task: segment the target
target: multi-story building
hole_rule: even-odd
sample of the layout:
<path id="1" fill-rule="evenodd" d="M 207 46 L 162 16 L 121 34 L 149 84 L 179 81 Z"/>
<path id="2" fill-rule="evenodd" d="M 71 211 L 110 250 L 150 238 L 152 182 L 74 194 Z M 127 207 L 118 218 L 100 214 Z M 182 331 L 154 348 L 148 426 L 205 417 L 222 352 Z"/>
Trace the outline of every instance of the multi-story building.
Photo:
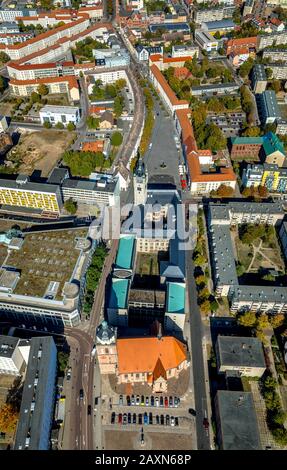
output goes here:
<path id="1" fill-rule="evenodd" d="M 287 30 L 281 32 L 273 33 L 266 35 L 258 35 L 258 42 L 257 44 L 258 50 L 262 50 L 269 46 L 279 46 L 279 48 L 281 44 L 286 44 L 287 42 Z"/>
<path id="2" fill-rule="evenodd" d="M 10 336 L 0 335 L 0 374 L 14 375 L 19 376 L 24 370 L 28 361 L 29 354 L 30 348 L 30 344 L 28 340 L 23 340 Z"/>
<path id="3" fill-rule="evenodd" d="M 199 47 L 194 44 L 192 45 L 176 45 L 172 46 L 172 58 L 183 57 L 192 57 L 196 54 L 198 58 L 199 52 Z"/>
<path id="4" fill-rule="evenodd" d="M 40 183 L 31 182 L 28 176 L 24 175 L 19 175 L 16 180 L 0 179 L 0 203 L 5 206 L 10 206 L 35 209 L 41 211 L 58 214 L 62 205 L 60 190 L 59 186 L 50 184 L 49 185 Z"/>
<path id="5" fill-rule="evenodd" d="M 16 18 L 26 16 L 36 16 L 38 12 L 34 9 L 21 9 L 23 10 L 17 9 L 1 8 L 0 11 L 0 21 L 3 22 L 15 22 Z"/>
<path id="6" fill-rule="evenodd" d="M 61 191 L 64 201 L 71 199 L 79 203 L 93 205 L 97 205 L 101 206 L 105 205 L 112 206 L 118 206 L 119 204 L 120 195 L 119 180 L 111 175 L 97 173 L 91 175 L 89 180 L 85 179 L 65 179 L 61 185 Z"/>
<path id="7" fill-rule="evenodd" d="M 281 118 L 276 121 L 277 126 L 276 129 L 276 134 L 279 135 L 286 135 L 287 133 L 287 120 Z"/>
<path id="8" fill-rule="evenodd" d="M 17 450 L 48 450 L 50 447 L 50 435 L 53 419 L 55 397 L 57 366 L 57 349 L 52 336 L 48 337 L 35 337 L 31 339 L 30 351 L 22 397 L 19 420 L 17 428 L 14 449 Z"/>
<path id="9" fill-rule="evenodd" d="M 232 113 L 216 114 L 209 114 L 207 118 L 207 123 L 213 123 L 220 128 L 223 133 L 226 137 L 230 137 L 234 135 L 234 134 L 238 135 L 238 134 L 243 128 L 246 121 L 246 114 L 243 112 L 230 112 Z"/>
<path id="10" fill-rule="evenodd" d="M 260 119 L 262 125 L 271 124 L 277 120 L 281 118 L 281 113 L 278 106 L 276 95 L 274 90 L 265 90 L 264 92 L 256 96 L 256 101 L 259 115 Z"/>
<path id="11" fill-rule="evenodd" d="M 284 195 L 287 193 L 287 169 L 278 167 L 278 165 L 270 164 L 265 164 L 261 165 L 248 165 L 246 169 L 244 169 L 242 177 L 242 183 L 244 187 L 254 187 L 263 186 L 267 188 L 270 193 L 280 193 Z"/>
<path id="12" fill-rule="evenodd" d="M 11 89 L 11 93 L 17 96 L 30 96 L 32 92 L 37 92 L 40 84 L 43 84 L 47 86 L 50 94 L 66 93 L 71 101 L 76 102 L 80 100 L 79 88 L 78 83 L 76 78 L 71 76 L 67 76 L 63 77 L 59 76 L 60 77 L 52 77 L 35 79 L 25 80 L 11 79 L 9 83 L 9 88 Z"/>
<path id="13" fill-rule="evenodd" d="M 125 67 L 129 65 L 130 61 L 130 56 L 128 52 L 124 49 L 96 49 L 92 51 L 95 61 L 96 66 L 99 66 L 107 68 Z"/>
<path id="14" fill-rule="evenodd" d="M 97 80 L 101 80 L 104 86 L 105 85 L 113 83 L 118 80 L 121 79 L 125 79 L 129 85 L 129 81 L 128 76 L 126 72 L 126 69 L 122 68 L 117 68 L 115 69 L 105 70 L 105 69 L 94 72 L 90 73 L 92 74 L 87 74 L 88 80 L 87 78 L 88 86 L 88 93 L 92 95 L 93 87 L 94 85 Z"/>
<path id="15" fill-rule="evenodd" d="M 236 53 L 244 48 L 245 48 L 250 52 L 256 51 L 257 45 L 257 36 L 253 36 L 253 37 L 242 38 L 236 39 L 231 39 L 227 41 L 226 46 L 226 55 L 228 56 L 232 53 Z"/>
<path id="16" fill-rule="evenodd" d="M 275 63 L 268 63 L 268 69 L 271 69 L 272 71 L 272 78 L 275 79 L 282 80 L 286 80 L 287 78 L 287 67 L 286 62 L 279 63 L 277 62 Z"/>
<path id="17" fill-rule="evenodd" d="M 149 57 L 154 54 L 158 54 L 162 55 L 163 53 L 163 47 L 161 46 L 149 46 L 137 45 L 135 48 L 137 55 L 138 59 L 141 61 L 148 61 Z"/>
<path id="18" fill-rule="evenodd" d="M 252 14 L 252 12 L 254 5 L 254 1 L 256 0 L 246 0 L 244 3 L 243 13 L 242 16 L 244 17 L 248 15 Z"/>
<path id="19" fill-rule="evenodd" d="M 217 50 L 219 46 L 219 42 L 210 34 L 206 31 L 202 30 L 195 30 L 195 40 L 202 49 L 208 52 L 217 51 Z"/>
<path id="20" fill-rule="evenodd" d="M 260 93 L 264 92 L 266 89 L 267 83 L 267 79 L 264 66 L 261 64 L 255 64 L 255 65 L 252 70 L 251 79 L 252 86 L 253 92 L 257 94 Z"/>
<path id="21" fill-rule="evenodd" d="M 218 335 L 215 349 L 217 361 L 217 369 L 219 373 L 230 373 L 234 372 L 243 376 L 256 377 L 261 377 L 266 370 L 266 366 L 262 343 L 259 339 L 251 337 L 223 336 Z"/>
<path id="22" fill-rule="evenodd" d="M 194 9 L 193 18 L 194 22 L 201 25 L 203 22 L 220 21 L 226 18 L 232 18 L 233 13 L 235 9 L 235 5 L 217 5 L 219 6 L 215 6 L 207 8 L 201 9 L 203 8 L 195 7 Z"/>
<path id="23" fill-rule="evenodd" d="M 17 44 L 25 42 L 30 39 L 34 37 L 34 34 L 32 33 L 17 33 L 13 34 L 0 34 L 0 44 L 7 45 L 12 45 L 17 43 Z"/>
<path id="24" fill-rule="evenodd" d="M 51 125 L 55 125 L 58 123 L 62 123 L 66 127 L 70 123 L 76 125 L 80 120 L 80 111 L 78 107 L 66 106 L 60 106 L 46 105 L 40 109 L 39 113 L 40 117 L 40 120 L 42 124 L 46 123 L 50 123 Z"/>
<path id="25" fill-rule="evenodd" d="M 273 132 L 269 132 L 263 136 L 253 137 L 235 137 L 230 139 L 231 145 L 231 158 L 235 160 L 243 160 L 245 159 L 255 161 L 259 161 L 260 158 L 264 163 L 275 164 L 282 168 L 286 155 L 283 144 L 278 137 Z"/>
<path id="26" fill-rule="evenodd" d="M 251 392 L 234 391 L 224 390 L 218 390 L 215 399 L 215 414 L 217 433 L 217 441 L 221 450 L 248 450 L 253 451 L 262 449 L 260 441 L 260 437 L 255 408 Z"/>
<path id="27" fill-rule="evenodd" d="M 287 61 L 287 49 L 282 48 L 278 47 L 272 47 L 263 50 L 263 59 L 270 59 L 273 63 L 278 61 L 283 63 Z"/>
<path id="28" fill-rule="evenodd" d="M 73 61 L 66 62 L 62 62 L 53 62 L 34 64 L 20 64 L 17 62 L 9 62 L 7 65 L 7 70 L 10 78 L 18 80 L 30 80 L 53 77 L 62 77 L 66 76 L 75 75 L 75 70 Z"/>
<path id="29" fill-rule="evenodd" d="M 230 95 L 237 94 L 239 89 L 239 85 L 238 84 L 234 82 L 235 83 L 217 84 L 212 84 L 206 85 L 194 86 L 191 88 L 193 96 L 210 97 L 214 95 Z"/>
<path id="30" fill-rule="evenodd" d="M 201 27 L 203 30 L 208 32 L 212 35 L 218 32 L 222 35 L 229 32 L 234 30 L 235 29 L 235 25 L 232 19 L 223 19 L 220 21 L 212 21 L 202 22 Z"/>

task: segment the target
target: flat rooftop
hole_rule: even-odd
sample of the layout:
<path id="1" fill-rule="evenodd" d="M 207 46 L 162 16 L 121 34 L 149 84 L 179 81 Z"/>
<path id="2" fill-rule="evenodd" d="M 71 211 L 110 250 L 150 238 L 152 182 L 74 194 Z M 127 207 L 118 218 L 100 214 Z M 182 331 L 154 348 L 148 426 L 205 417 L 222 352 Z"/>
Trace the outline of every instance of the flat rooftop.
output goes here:
<path id="1" fill-rule="evenodd" d="M 58 106 L 50 105 L 46 105 L 40 109 L 40 113 L 44 113 L 65 114 L 74 114 L 79 111 L 79 108 L 78 107 L 68 106 Z"/>
<path id="2" fill-rule="evenodd" d="M 222 336 L 217 336 L 218 353 L 219 357 L 218 358 L 221 365 L 228 366 L 260 367 L 264 368 L 266 367 L 262 344 L 262 343 L 258 338 L 248 337 Z"/>
<path id="3" fill-rule="evenodd" d="M 15 294 L 39 297 L 43 297 L 50 282 L 59 282 L 59 286 L 55 300 L 62 300 L 62 291 L 64 284 L 70 280 L 81 251 L 76 248 L 78 238 L 82 238 L 87 236 L 87 229 L 82 228 L 80 229 L 75 229 L 30 233 L 26 234 L 21 249 L 16 251 L 12 251 L 6 261 L 5 266 L 16 270 L 20 272 L 20 278 L 13 293 Z"/>
<path id="4" fill-rule="evenodd" d="M 128 279 L 121 279 L 113 278 L 112 281 L 109 298 L 108 301 L 108 308 L 115 309 L 122 309 L 127 308 L 127 301 L 130 282 Z"/>
<path id="5" fill-rule="evenodd" d="M 117 255 L 115 264 L 115 268 L 118 269 L 132 269 L 133 265 L 133 261 L 135 246 L 135 236 L 129 235 L 125 236 L 123 236 L 120 238 Z"/>
<path id="6" fill-rule="evenodd" d="M 7 358 L 11 358 L 17 345 L 19 341 L 19 338 L 11 337 L 12 336 L 1 335 L 0 338 L 0 357 Z"/>
<path id="7" fill-rule="evenodd" d="M 167 312 L 174 313 L 184 313 L 185 311 L 185 284 L 178 283 L 174 282 L 168 282 L 167 285 Z"/>
<path id="8" fill-rule="evenodd" d="M 152 303 L 156 305 L 162 304 L 165 305 L 165 300 L 166 296 L 165 291 L 149 289 L 137 289 L 131 288 L 129 294 L 129 302 L 135 302 Z"/>
<path id="9" fill-rule="evenodd" d="M 243 392 L 219 390 L 216 396 L 216 401 L 217 415 L 220 419 L 217 419 L 217 425 L 220 429 L 222 442 L 221 446 L 222 450 L 260 450 L 261 448 L 256 414 L 251 392 Z"/>

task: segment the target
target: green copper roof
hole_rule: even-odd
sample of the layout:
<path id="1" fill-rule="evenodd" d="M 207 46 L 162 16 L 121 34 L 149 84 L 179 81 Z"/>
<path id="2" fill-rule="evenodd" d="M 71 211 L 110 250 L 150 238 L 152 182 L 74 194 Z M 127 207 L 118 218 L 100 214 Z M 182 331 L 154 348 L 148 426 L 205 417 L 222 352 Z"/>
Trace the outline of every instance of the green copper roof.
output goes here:
<path id="1" fill-rule="evenodd" d="M 184 313 L 185 309 L 185 285 L 181 283 L 172 282 L 168 282 L 167 299 L 167 312 L 174 313 Z"/>
<path id="2" fill-rule="evenodd" d="M 259 136 L 257 137 L 237 137 L 231 138 L 231 143 L 234 144 L 263 144 L 263 137 Z"/>
<path id="3" fill-rule="evenodd" d="M 115 265 L 116 268 L 123 269 L 132 269 L 135 238 L 134 236 L 124 236 L 120 238 L 118 250 Z"/>
<path id="4" fill-rule="evenodd" d="M 127 298 L 129 286 L 129 280 L 127 279 L 121 279 L 113 278 L 110 293 L 108 306 L 115 309 L 126 308 L 127 306 Z"/>
<path id="5" fill-rule="evenodd" d="M 263 138 L 263 145 L 264 151 L 266 155 L 267 156 L 271 154 L 276 151 L 278 151 L 285 155 L 285 152 L 283 144 L 280 140 L 277 135 L 276 135 L 272 132 L 268 132 Z"/>

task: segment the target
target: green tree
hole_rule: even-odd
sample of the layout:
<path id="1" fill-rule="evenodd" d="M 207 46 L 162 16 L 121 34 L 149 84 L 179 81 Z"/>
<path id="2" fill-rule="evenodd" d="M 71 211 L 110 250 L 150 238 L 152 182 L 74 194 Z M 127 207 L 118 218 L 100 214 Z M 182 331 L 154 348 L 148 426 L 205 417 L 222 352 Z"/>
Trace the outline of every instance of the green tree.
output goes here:
<path id="1" fill-rule="evenodd" d="M 0 77 L 0 92 L 3 92 L 6 87 L 6 83 L 5 79 L 1 76 Z"/>
<path id="2" fill-rule="evenodd" d="M 77 202 L 76 202 L 72 200 L 74 199 L 70 198 L 66 201 L 65 200 L 64 206 L 67 211 L 68 212 L 72 215 L 76 214 L 77 210 Z"/>
<path id="3" fill-rule="evenodd" d="M 104 156 L 102 152 L 89 152 L 73 151 L 69 150 L 63 153 L 63 160 L 70 169 L 72 176 L 89 176 L 95 169 L 103 166 L 104 162 Z"/>
<path id="4" fill-rule="evenodd" d="M 216 31 L 215 35 L 214 33 L 214 38 L 220 40 L 221 39 L 221 35 L 219 31 Z"/>
<path id="5" fill-rule="evenodd" d="M 64 129 L 64 127 L 63 123 L 59 121 L 59 123 L 58 121 L 55 125 L 55 128 L 60 129 Z"/>
<path id="6" fill-rule="evenodd" d="M 269 326 L 269 320 L 267 314 L 263 313 L 258 317 L 256 325 L 256 327 L 260 329 L 268 328 Z"/>
<path id="7" fill-rule="evenodd" d="M 268 84 L 268 88 L 275 91 L 276 95 L 281 89 L 281 82 L 278 80 L 273 80 L 272 82 Z"/>
<path id="8" fill-rule="evenodd" d="M 59 371 L 63 373 L 66 369 L 68 365 L 69 358 L 69 354 L 62 351 L 59 351 L 57 354 L 58 365 Z"/>
<path id="9" fill-rule="evenodd" d="M 208 314 L 210 311 L 210 302 L 207 300 L 206 300 L 200 304 L 200 309 L 201 313 L 203 313 Z"/>
<path id="10" fill-rule="evenodd" d="M 100 120 L 99 118 L 96 118 L 90 115 L 90 116 L 87 117 L 86 123 L 89 129 L 95 129 L 99 128 Z"/>
<path id="11" fill-rule="evenodd" d="M 41 101 L 41 96 L 36 92 L 32 92 L 30 98 L 31 102 L 34 103 L 40 103 Z"/>
<path id="12" fill-rule="evenodd" d="M 39 95 L 44 96 L 48 94 L 49 92 L 49 88 L 43 83 L 38 86 L 37 91 Z"/>
<path id="13" fill-rule="evenodd" d="M 47 129 L 50 129 L 52 127 L 52 123 L 51 125 L 50 121 L 46 121 L 43 123 L 43 127 Z"/>
<path id="14" fill-rule="evenodd" d="M 5 52 L 1 51 L 0 54 L 0 63 L 5 63 L 9 62 L 10 58 Z"/>
<path id="15" fill-rule="evenodd" d="M 252 68 L 254 63 L 254 59 L 250 57 L 240 66 L 239 71 L 239 75 L 244 78 L 248 76 L 251 71 Z"/>
<path id="16" fill-rule="evenodd" d="M 120 146 L 122 144 L 123 138 L 122 134 L 119 132 L 117 131 L 113 133 L 111 137 L 111 144 L 114 146 Z"/>
<path id="17" fill-rule="evenodd" d="M 76 128 L 74 123 L 70 122 L 67 124 L 67 130 L 70 131 L 70 132 L 75 130 L 75 128 Z"/>
<path id="18" fill-rule="evenodd" d="M 242 136 L 251 137 L 255 137 L 260 136 L 261 132 L 260 128 L 258 127 L 252 126 L 254 127 L 249 127 L 243 131 Z"/>
<path id="19" fill-rule="evenodd" d="M 254 327 L 256 323 L 257 320 L 256 315 L 254 312 L 247 311 L 238 315 L 237 320 L 238 324 L 247 327 Z"/>
<path id="20" fill-rule="evenodd" d="M 283 325 L 284 324 L 285 316 L 281 314 L 276 314 L 278 315 L 271 315 L 269 318 L 270 325 L 275 329 Z"/>
<path id="21" fill-rule="evenodd" d="M 121 115 L 123 111 L 123 100 L 122 96 L 119 96 L 119 95 L 115 97 L 114 102 L 113 110 L 116 117 L 117 118 L 119 118 Z"/>

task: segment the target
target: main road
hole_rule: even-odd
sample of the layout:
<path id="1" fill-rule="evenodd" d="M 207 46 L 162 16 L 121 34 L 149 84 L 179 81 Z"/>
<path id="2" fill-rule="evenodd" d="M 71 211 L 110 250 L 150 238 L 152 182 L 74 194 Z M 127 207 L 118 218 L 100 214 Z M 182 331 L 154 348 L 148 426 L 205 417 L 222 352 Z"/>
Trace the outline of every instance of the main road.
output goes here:
<path id="1" fill-rule="evenodd" d="M 93 413 L 88 415 L 86 406 L 91 405 L 93 410 L 93 398 L 94 370 L 95 363 L 91 353 L 95 340 L 95 334 L 100 318 L 104 302 L 105 288 L 116 254 L 118 244 L 118 240 L 112 240 L 110 251 L 106 258 L 100 281 L 97 289 L 95 293 L 94 301 L 87 329 L 75 328 L 65 328 L 65 334 L 71 349 L 70 356 L 70 364 L 72 368 L 72 376 L 69 387 L 69 397 L 67 397 L 67 409 L 63 443 L 63 449 L 78 450 L 92 450 L 94 441 L 93 430 Z M 81 388 L 84 392 L 84 398 L 80 401 L 79 394 Z"/>

